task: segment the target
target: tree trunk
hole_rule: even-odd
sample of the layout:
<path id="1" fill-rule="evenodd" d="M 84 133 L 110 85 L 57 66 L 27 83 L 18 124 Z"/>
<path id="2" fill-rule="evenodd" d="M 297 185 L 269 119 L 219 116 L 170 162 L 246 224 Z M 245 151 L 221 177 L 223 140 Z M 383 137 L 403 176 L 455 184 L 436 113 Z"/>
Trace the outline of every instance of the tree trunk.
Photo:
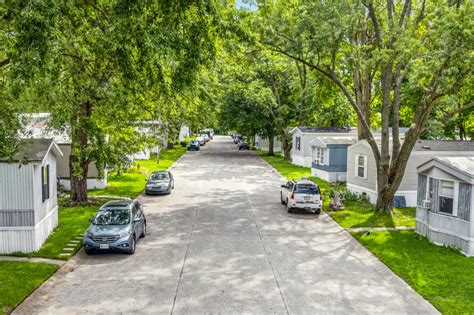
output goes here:
<path id="1" fill-rule="evenodd" d="M 378 194 L 376 204 L 375 206 L 378 211 L 385 212 L 391 212 L 393 209 L 393 201 L 396 190 L 393 189 L 393 185 L 390 185 L 378 190 Z"/>
<path id="2" fill-rule="evenodd" d="M 286 135 L 285 133 L 282 137 L 281 135 L 282 149 L 284 156 L 285 160 L 290 161 L 291 159 L 291 145 L 288 141 L 286 137 Z"/>
<path id="3" fill-rule="evenodd" d="M 78 111 L 73 111 L 71 118 L 71 153 L 69 159 L 69 164 L 71 188 L 70 200 L 74 203 L 82 203 L 87 202 L 88 198 L 87 193 L 87 178 L 89 161 L 84 154 L 88 145 L 88 139 L 86 127 L 86 121 L 91 116 L 92 112 L 91 104 L 88 102 L 79 105 Z"/>
<path id="4" fill-rule="evenodd" d="M 268 151 L 268 155 L 273 156 L 274 154 L 274 135 L 272 134 L 271 133 L 268 137 L 269 144 Z"/>

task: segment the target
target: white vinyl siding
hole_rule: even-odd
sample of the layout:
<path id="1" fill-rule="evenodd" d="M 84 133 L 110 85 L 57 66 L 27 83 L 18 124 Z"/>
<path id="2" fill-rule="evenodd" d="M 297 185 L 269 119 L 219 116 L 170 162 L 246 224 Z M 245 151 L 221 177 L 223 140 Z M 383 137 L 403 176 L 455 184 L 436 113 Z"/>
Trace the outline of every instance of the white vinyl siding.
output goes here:
<path id="1" fill-rule="evenodd" d="M 26 210 L 33 210 L 34 206 L 33 183 L 31 179 L 33 176 L 33 164 L 20 165 L 19 163 L 0 163 L 0 210 L 17 210 L 21 211 Z"/>
<path id="2" fill-rule="evenodd" d="M 371 148 L 367 145 L 362 142 L 357 143 L 348 147 L 347 158 L 347 184 L 351 184 L 355 186 L 361 187 L 368 190 L 375 191 L 377 190 L 377 170 L 374 157 Z M 362 155 L 367 157 L 366 178 L 361 178 L 356 176 L 356 155 Z"/>

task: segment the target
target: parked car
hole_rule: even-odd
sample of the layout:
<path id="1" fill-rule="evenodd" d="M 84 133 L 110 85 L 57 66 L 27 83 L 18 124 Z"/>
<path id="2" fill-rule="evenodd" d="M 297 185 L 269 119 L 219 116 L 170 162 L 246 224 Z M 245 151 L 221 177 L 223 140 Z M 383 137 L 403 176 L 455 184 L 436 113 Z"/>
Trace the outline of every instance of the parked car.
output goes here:
<path id="1" fill-rule="evenodd" d="M 239 134 L 235 134 L 234 139 L 234 143 L 236 144 L 240 143 L 239 142 L 242 138 L 243 137 Z"/>
<path id="2" fill-rule="evenodd" d="M 239 151 L 240 150 L 249 150 L 249 146 L 248 142 L 244 141 L 240 141 L 238 144 Z"/>
<path id="3" fill-rule="evenodd" d="M 316 214 L 320 214 L 322 207 L 322 198 L 320 190 L 317 184 L 304 178 L 300 180 L 292 180 L 285 184 L 281 186 L 281 203 L 287 205 L 287 211 L 290 213 L 294 211 L 294 209 L 301 209 L 314 212 Z"/>
<path id="4" fill-rule="evenodd" d="M 188 150 L 190 151 L 194 150 L 199 151 L 200 149 L 200 145 L 198 140 L 196 139 L 192 139 L 194 140 L 191 140 L 188 146 Z"/>
<path id="5" fill-rule="evenodd" d="M 174 179 L 172 173 L 168 171 L 158 171 L 152 173 L 148 179 L 146 184 L 145 191 L 145 195 L 156 194 L 170 194 L 172 189 L 174 189 Z"/>
<path id="6" fill-rule="evenodd" d="M 199 142 L 200 146 L 204 146 L 206 143 L 205 139 L 203 138 L 205 137 L 200 136 L 195 139 Z"/>
<path id="7" fill-rule="evenodd" d="M 202 134 L 201 137 L 203 137 L 205 141 L 205 142 L 209 142 L 210 140 L 210 138 L 208 134 Z"/>
<path id="8" fill-rule="evenodd" d="M 117 200 L 108 202 L 101 207 L 94 218 L 88 220 L 92 223 L 87 229 L 84 235 L 84 252 L 89 255 L 99 251 L 117 251 L 134 254 L 138 237 L 146 237 L 146 218 L 142 207 L 137 200 Z"/>

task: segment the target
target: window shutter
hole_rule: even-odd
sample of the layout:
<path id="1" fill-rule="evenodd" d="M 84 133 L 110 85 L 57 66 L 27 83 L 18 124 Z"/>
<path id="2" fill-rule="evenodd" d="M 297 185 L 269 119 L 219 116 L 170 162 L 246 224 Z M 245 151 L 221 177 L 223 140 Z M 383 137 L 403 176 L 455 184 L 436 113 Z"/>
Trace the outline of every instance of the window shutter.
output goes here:
<path id="1" fill-rule="evenodd" d="M 367 170 L 368 162 L 368 157 L 366 156 L 364 156 L 364 178 L 367 179 L 368 177 L 368 168 Z"/>
<path id="2" fill-rule="evenodd" d="M 439 208 L 439 180 L 437 179 L 432 178 L 432 198 L 431 211 L 437 213 Z"/>
<path id="3" fill-rule="evenodd" d="M 425 198 L 426 194 L 427 184 L 427 177 L 428 176 L 419 174 L 418 176 L 418 180 L 417 199 L 417 204 L 418 206 L 422 206 L 422 203 Z"/>
<path id="4" fill-rule="evenodd" d="M 41 167 L 41 182 L 42 198 L 42 202 L 44 202 L 46 200 L 45 195 L 45 188 L 44 181 L 45 183 L 44 172 L 44 167 Z"/>
<path id="5" fill-rule="evenodd" d="M 47 165 L 46 168 L 46 174 L 47 178 L 46 187 L 46 199 L 49 199 L 50 197 L 50 174 L 49 165 Z"/>
<path id="6" fill-rule="evenodd" d="M 463 220 L 470 221 L 470 216 L 472 192 L 472 187 L 470 184 L 464 183 L 459 183 L 458 205 L 458 217 Z"/>

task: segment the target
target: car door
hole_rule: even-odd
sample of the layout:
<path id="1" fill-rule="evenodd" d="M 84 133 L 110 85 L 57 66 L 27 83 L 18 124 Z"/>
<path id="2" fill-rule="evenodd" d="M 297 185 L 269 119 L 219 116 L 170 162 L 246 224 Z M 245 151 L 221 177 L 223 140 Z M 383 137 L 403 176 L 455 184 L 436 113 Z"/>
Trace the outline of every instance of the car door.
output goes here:
<path id="1" fill-rule="evenodd" d="M 288 187 L 284 189 L 284 195 L 286 199 L 284 200 L 288 200 L 290 197 L 291 192 L 293 188 L 293 183 L 294 182 L 290 181 L 285 185 Z"/>
<path id="2" fill-rule="evenodd" d="M 140 236 L 142 232 L 140 226 L 141 226 L 140 221 L 140 210 L 139 212 L 140 206 L 138 202 L 136 202 L 133 206 L 132 210 L 133 226 L 133 230 L 136 236 L 136 237 Z"/>

